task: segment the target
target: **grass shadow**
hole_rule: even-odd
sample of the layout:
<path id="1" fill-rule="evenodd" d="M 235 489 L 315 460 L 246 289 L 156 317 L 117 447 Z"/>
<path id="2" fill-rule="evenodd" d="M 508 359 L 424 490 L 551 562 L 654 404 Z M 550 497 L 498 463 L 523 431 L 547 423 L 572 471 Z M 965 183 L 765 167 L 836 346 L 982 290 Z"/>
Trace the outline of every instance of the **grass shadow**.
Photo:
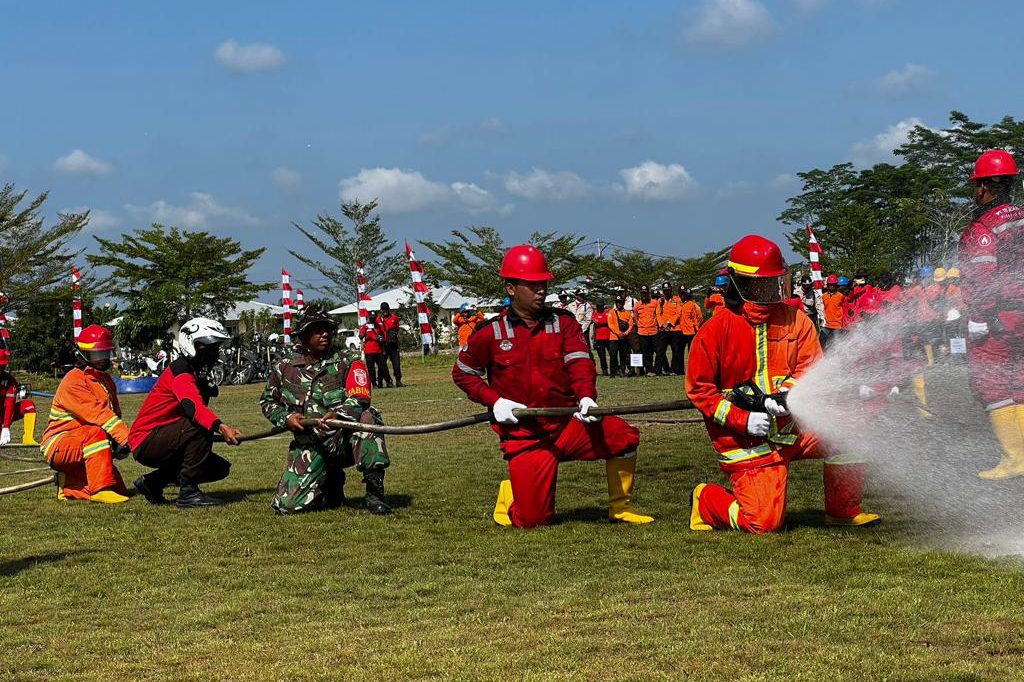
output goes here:
<path id="1" fill-rule="evenodd" d="M 414 499 L 411 495 L 405 494 L 396 494 L 386 493 L 384 498 L 388 505 L 395 510 L 411 507 Z M 365 509 L 365 496 L 361 496 L 355 497 L 346 495 L 346 501 L 343 506 L 355 508 L 360 508 Z"/>
<path id="2" fill-rule="evenodd" d="M 559 513 L 556 513 L 551 525 L 572 521 L 577 521 L 591 523 L 608 521 L 608 511 L 607 507 L 580 507 Z"/>
<path id="3" fill-rule="evenodd" d="M 64 560 L 73 555 L 85 553 L 85 550 L 74 550 L 70 551 L 37 555 L 33 555 L 0 563 L 0 577 L 12 577 L 24 571 L 38 566 L 44 564 L 56 563 Z"/>

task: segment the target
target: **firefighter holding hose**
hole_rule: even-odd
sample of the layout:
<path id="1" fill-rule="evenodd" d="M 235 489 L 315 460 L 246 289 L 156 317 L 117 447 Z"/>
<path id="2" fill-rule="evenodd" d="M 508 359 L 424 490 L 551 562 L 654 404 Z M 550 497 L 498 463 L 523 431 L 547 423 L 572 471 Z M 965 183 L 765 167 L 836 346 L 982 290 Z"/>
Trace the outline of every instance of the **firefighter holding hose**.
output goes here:
<path id="1" fill-rule="evenodd" d="M 868 526 L 880 523 L 880 516 L 863 512 L 860 507 L 863 490 L 864 463 L 827 455 L 824 447 L 814 436 L 797 432 L 781 392 L 790 389 L 823 353 L 813 324 L 803 312 L 783 303 L 782 280 L 787 271 L 779 246 L 759 235 L 748 235 L 735 244 L 729 256 L 725 306 L 701 327 L 693 342 L 686 377 L 686 392 L 702 416 L 719 457 L 720 468 L 730 477 L 733 492 L 714 483 L 697 485 L 691 496 L 691 530 L 735 529 L 755 533 L 777 532 L 783 524 L 789 463 L 799 459 L 825 458 L 824 475 L 826 521 L 829 525 Z M 760 405 L 754 408 L 745 398 L 752 394 L 761 396 Z"/>
<path id="2" fill-rule="evenodd" d="M 557 469 L 561 461 L 606 459 L 610 520 L 631 523 L 650 523 L 654 518 L 638 513 L 631 504 L 639 431 L 619 417 L 598 417 L 587 412 L 597 407 L 596 368 L 579 324 L 570 312 L 544 306 L 550 280 L 554 279 L 543 253 L 528 243 L 512 247 L 505 255 L 499 272 L 511 301 L 508 309 L 473 333 L 452 370 L 453 381 L 474 401 L 491 408 L 502 454 L 508 462 L 509 479 L 501 482 L 493 517 L 497 524 L 525 528 L 548 524 L 554 516 Z M 526 407 L 571 407 L 579 410 L 571 417 L 518 419 L 513 410 Z"/>

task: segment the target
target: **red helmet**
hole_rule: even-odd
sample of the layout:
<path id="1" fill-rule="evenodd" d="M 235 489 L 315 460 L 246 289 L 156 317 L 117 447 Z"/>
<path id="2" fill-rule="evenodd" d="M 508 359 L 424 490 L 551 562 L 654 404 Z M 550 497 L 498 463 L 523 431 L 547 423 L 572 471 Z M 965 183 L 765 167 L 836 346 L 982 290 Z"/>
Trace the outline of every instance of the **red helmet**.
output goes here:
<path id="1" fill-rule="evenodd" d="M 93 324 L 84 328 L 76 340 L 76 344 L 79 350 L 84 351 L 114 351 L 114 345 L 113 336 L 110 330 L 100 325 Z"/>
<path id="2" fill-rule="evenodd" d="M 838 276 L 835 274 L 830 274 L 826 279 L 826 284 L 829 285 L 838 284 Z"/>
<path id="3" fill-rule="evenodd" d="M 522 244 L 510 248 L 504 257 L 499 273 L 501 278 L 534 282 L 549 281 L 555 278 L 549 270 L 545 256 L 539 249 L 529 244 Z"/>
<path id="4" fill-rule="evenodd" d="M 885 300 L 877 289 L 873 289 L 867 290 L 858 297 L 856 301 L 856 308 L 858 313 L 863 314 L 876 314 L 880 313 Z"/>
<path id="5" fill-rule="evenodd" d="M 989 177 L 1006 176 L 1018 176 L 1018 168 L 1011 154 L 1003 150 L 987 150 L 980 155 L 975 164 L 974 172 L 970 179 L 971 183 Z"/>
<path id="6" fill-rule="evenodd" d="M 758 235 L 749 235 L 744 237 L 735 244 L 729 255 L 728 266 L 737 274 L 750 277 L 779 277 L 785 274 L 787 270 L 781 251 L 775 243 Z"/>

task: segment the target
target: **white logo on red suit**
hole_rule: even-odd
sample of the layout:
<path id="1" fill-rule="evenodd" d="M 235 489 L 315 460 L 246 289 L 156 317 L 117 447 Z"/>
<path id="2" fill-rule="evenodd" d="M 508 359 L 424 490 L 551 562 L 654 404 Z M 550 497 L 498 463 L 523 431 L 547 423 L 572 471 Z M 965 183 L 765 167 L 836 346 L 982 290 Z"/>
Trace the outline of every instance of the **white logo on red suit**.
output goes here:
<path id="1" fill-rule="evenodd" d="M 512 342 L 506 339 L 500 342 L 499 346 L 500 350 L 507 352 L 511 350 L 513 346 Z"/>
<path id="2" fill-rule="evenodd" d="M 368 376 L 367 371 L 361 368 L 355 368 L 353 371 L 353 377 L 356 384 L 360 386 L 364 386 L 368 385 Z"/>

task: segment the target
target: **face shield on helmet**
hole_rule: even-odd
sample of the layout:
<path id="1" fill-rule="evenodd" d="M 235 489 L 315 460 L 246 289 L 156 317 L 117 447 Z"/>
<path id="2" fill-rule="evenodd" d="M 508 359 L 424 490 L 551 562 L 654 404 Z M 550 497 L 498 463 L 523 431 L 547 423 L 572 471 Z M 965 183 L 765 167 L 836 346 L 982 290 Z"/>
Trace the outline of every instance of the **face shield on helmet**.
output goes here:
<path id="1" fill-rule="evenodd" d="M 773 304 L 782 302 L 783 298 L 782 276 L 764 277 L 749 277 L 733 272 L 730 276 L 732 282 L 743 301 L 758 304 Z"/>

